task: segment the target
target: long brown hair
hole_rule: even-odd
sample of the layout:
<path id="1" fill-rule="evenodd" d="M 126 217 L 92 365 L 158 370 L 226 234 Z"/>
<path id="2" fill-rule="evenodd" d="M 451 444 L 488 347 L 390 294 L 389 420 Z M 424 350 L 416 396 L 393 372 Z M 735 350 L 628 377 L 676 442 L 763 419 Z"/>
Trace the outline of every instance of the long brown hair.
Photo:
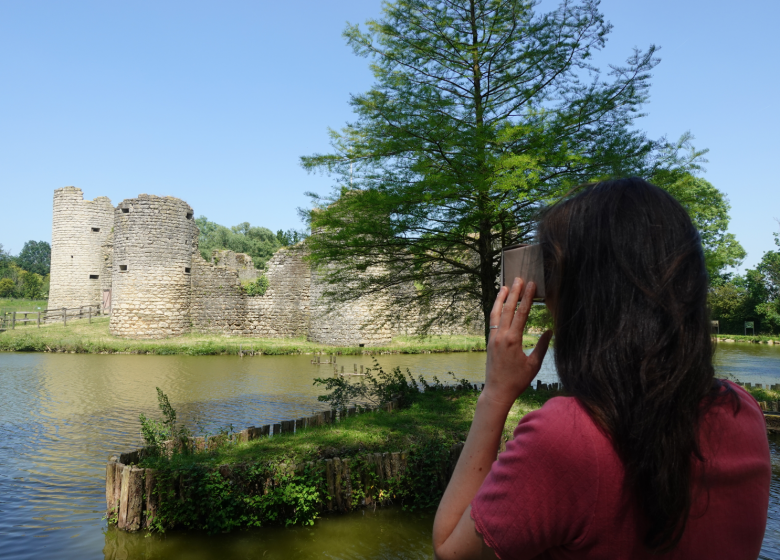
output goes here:
<path id="1" fill-rule="evenodd" d="M 674 548 L 684 533 L 691 506 L 693 461 L 703 461 L 698 440 L 698 422 L 721 388 L 714 378 L 709 315 L 706 302 L 708 282 L 700 236 L 683 207 L 665 191 L 637 177 L 607 181 L 582 187 L 577 194 L 553 206 L 543 216 L 537 233 L 545 256 L 547 294 L 554 320 L 556 366 L 564 388 L 583 403 L 595 421 L 606 431 L 625 467 L 627 487 L 634 493 L 646 529 L 644 543 L 649 550 L 661 552 Z"/>

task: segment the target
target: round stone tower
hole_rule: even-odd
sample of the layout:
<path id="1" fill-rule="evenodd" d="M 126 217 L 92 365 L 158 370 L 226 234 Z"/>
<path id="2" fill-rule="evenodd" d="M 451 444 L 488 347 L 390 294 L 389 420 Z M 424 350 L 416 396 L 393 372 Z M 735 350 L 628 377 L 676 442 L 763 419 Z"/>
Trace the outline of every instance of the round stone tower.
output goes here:
<path id="1" fill-rule="evenodd" d="M 113 335 L 129 338 L 163 338 L 188 333 L 191 326 L 190 314 L 191 276 L 193 252 L 197 250 L 198 229 L 194 221 L 192 208 L 184 201 L 171 197 L 141 195 L 137 198 L 125 200 L 117 206 L 114 216 L 114 237 L 112 283 L 113 287 L 113 300 L 110 331 Z"/>
<path id="2" fill-rule="evenodd" d="M 51 278 L 48 307 L 51 309 L 68 308 L 100 304 L 102 300 L 102 287 L 109 279 L 105 278 L 103 246 L 111 235 L 114 217 L 114 209 L 108 197 L 98 197 L 93 200 L 84 200 L 82 189 L 71 186 L 54 190 L 53 219 L 51 254 Z"/>

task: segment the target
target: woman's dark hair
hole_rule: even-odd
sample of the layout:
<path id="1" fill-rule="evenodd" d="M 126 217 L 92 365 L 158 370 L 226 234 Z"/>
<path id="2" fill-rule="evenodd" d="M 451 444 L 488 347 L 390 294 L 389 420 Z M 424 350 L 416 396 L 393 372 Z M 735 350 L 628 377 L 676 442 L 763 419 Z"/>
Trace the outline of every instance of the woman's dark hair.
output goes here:
<path id="1" fill-rule="evenodd" d="M 554 321 L 556 367 L 565 390 L 582 402 L 594 420 L 608 434 L 625 467 L 627 487 L 635 494 L 645 530 L 644 545 L 651 550 L 661 552 L 675 548 L 685 529 L 692 502 L 692 472 L 694 461 L 703 461 L 698 441 L 699 420 L 722 388 L 714 379 L 709 315 L 707 305 L 708 282 L 700 236 L 683 207 L 665 191 L 641 179 L 629 178 L 583 186 L 576 195 L 552 206 L 541 219 L 537 235 L 544 252 L 547 295 Z"/>

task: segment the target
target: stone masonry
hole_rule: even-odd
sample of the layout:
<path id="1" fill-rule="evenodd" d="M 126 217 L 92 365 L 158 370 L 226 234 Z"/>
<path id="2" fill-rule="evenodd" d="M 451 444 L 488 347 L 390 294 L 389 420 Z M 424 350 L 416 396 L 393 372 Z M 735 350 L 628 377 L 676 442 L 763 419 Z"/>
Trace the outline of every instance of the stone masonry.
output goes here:
<path id="1" fill-rule="evenodd" d="M 175 198 L 145 195 L 125 200 L 114 209 L 106 196 L 85 202 L 80 188 L 66 187 L 55 191 L 52 248 L 50 307 L 76 307 L 110 301 L 110 332 L 117 336 L 138 339 L 166 338 L 192 332 L 203 332 L 272 338 L 305 337 L 316 342 L 341 346 L 373 346 L 388 344 L 394 335 L 414 331 L 410 323 L 390 325 L 378 319 L 388 299 L 381 296 L 366 297 L 331 309 L 321 297 L 325 287 L 306 261 L 303 245 L 279 249 L 262 271 L 256 269 L 250 256 L 229 251 L 215 251 L 209 263 L 198 252 L 198 232 L 193 210 L 186 202 Z M 248 295 L 242 285 L 256 279 L 265 274 L 269 286 L 263 295 Z M 451 332 L 466 332 L 461 327 Z"/>
<path id="2" fill-rule="evenodd" d="M 52 272 L 49 299 L 49 308 L 53 309 L 78 307 L 88 305 L 100 305 L 102 296 L 102 289 L 107 281 L 110 286 L 110 271 L 105 271 L 102 246 L 109 239 L 114 223 L 114 209 L 108 197 L 99 197 L 92 200 L 84 200 L 82 190 L 72 186 L 56 190 L 54 194 L 52 239 L 51 248 L 51 268 Z"/>

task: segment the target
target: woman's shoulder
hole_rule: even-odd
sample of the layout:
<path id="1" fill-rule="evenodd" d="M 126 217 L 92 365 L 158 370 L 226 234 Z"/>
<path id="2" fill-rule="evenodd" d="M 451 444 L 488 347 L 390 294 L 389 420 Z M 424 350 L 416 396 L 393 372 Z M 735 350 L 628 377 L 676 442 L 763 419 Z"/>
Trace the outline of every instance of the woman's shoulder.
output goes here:
<path id="1" fill-rule="evenodd" d="M 542 407 L 526 414 L 520 421 L 514 432 L 515 439 L 534 439 L 543 442 L 544 446 L 550 450 L 554 449 L 563 454 L 571 453 L 573 449 L 585 448 L 589 452 L 585 454 L 597 456 L 600 452 L 610 450 L 612 446 L 608 436 L 596 423 L 580 400 L 575 397 L 567 396 L 557 396 L 544 403 Z"/>

